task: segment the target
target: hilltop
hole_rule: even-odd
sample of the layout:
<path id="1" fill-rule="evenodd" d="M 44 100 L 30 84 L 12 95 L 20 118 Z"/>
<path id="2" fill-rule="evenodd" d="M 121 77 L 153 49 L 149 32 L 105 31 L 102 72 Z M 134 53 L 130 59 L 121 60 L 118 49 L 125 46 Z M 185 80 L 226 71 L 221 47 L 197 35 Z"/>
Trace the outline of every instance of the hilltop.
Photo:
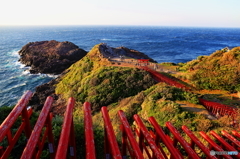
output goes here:
<path id="1" fill-rule="evenodd" d="M 43 103 L 48 95 L 53 95 L 57 101 L 53 111 L 59 114 L 63 114 L 65 109 L 61 107 L 65 102 L 67 98 L 71 96 L 75 98 L 79 102 L 90 101 L 93 105 L 93 110 L 99 110 L 101 106 L 108 105 L 117 101 L 123 98 L 135 95 L 139 92 L 148 88 L 156 83 L 147 72 L 136 68 L 122 67 L 113 66 L 112 62 L 109 59 L 110 55 L 112 59 L 125 57 L 130 58 L 134 57 L 137 58 L 147 58 L 151 61 L 156 62 L 150 58 L 146 55 L 137 51 L 129 49 L 123 47 L 117 48 L 113 48 L 109 47 L 105 44 L 100 44 L 94 46 L 83 58 L 72 65 L 59 76 L 58 78 L 51 81 L 36 88 L 36 92 L 30 104 L 34 106 L 36 110 L 40 110 L 43 105 Z"/>
<path id="2" fill-rule="evenodd" d="M 208 89 L 210 90 L 215 89 L 224 90 L 232 92 L 235 92 L 240 91 L 240 47 L 236 47 L 232 49 L 225 48 L 221 50 L 218 50 L 210 55 L 211 56 L 200 56 L 196 59 L 181 65 L 179 69 L 188 73 L 187 79 L 196 87 L 200 89 Z"/>

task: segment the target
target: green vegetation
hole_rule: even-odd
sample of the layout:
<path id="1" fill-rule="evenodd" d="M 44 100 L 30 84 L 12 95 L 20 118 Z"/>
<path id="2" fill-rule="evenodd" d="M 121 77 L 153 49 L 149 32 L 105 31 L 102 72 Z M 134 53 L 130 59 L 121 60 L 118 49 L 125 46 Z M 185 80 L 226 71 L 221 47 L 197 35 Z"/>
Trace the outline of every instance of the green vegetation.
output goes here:
<path id="1" fill-rule="evenodd" d="M 109 115 L 110 115 L 114 130 L 117 135 L 118 142 L 121 142 L 121 133 L 119 129 L 119 118 L 117 114 L 118 110 L 123 110 L 125 113 L 130 124 L 134 126 L 133 115 L 138 113 L 142 117 L 146 125 L 151 126 L 146 120 L 151 116 L 153 116 L 161 126 L 165 127 L 165 123 L 168 121 L 172 122 L 178 129 L 183 125 L 187 126 L 193 131 L 204 131 L 206 132 L 210 130 L 222 128 L 220 129 L 231 129 L 229 124 L 227 124 L 227 117 L 224 118 L 224 120 L 212 120 L 208 119 L 205 115 L 187 111 L 182 108 L 178 101 L 186 101 L 189 103 L 198 104 L 198 96 L 192 93 L 186 92 L 178 88 L 169 86 L 163 83 L 160 83 L 138 93 L 137 95 L 122 99 L 115 103 L 108 105 Z M 103 123 L 102 116 L 100 112 L 94 114 L 93 121 L 98 127 L 103 129 Z M 221 123 L 224 121 L 225 125 Z"/>
<path id="2" fill-rule="evenodd" d="M 171 62 L 162 62 L 164 63 L 160 63 L 160 65 L 169 66 L 176 66 L 176 64 Z"/>
<path id="3" fill-rule="evenodd" d="M 70 67 L 65 75 L 61 78 L 59 83 L 56 86 L 56 93 L 62 95 L 66 99 L 70 97 L 74 97 L 78 102 L 83 102 L 87 101 L 92 103 L 92 107 L 94 111 L 100 110 L 101 106 L 108 105 L 112 103 L 116 102 L 120 99 L 134 95 L 141 91 L 146 89 L 155 84 L 155 82 L 147 72 L 145 71 L 134 68 L 122 67 L 104 66 L 100 64 L 99 60 L 93 52 L 97 49 L 93 49 L 87 56 Z M 94 54 L 94 58 L 90 58 Z"/>
<path id="4" fill-rule="evenodd" d="M 229 51 L 225 50 L 219 50 L 209 56 L 200 56 L 195 60 L 193 60 L 185 64 L 181 64 L 180 68 L 179 69 L 183 71 L 188 71 L 190 75 L 189 79 L 197 88 L 202 89 L 216 89 L 225 90 L 233 92 L 239 91 L 240 85 L 240 47 L 237 47 Z"/>
<path id="5" fill-rule="evenodd" d="M 85 155 L 85 143 L 83 119 L 83 110 L 82 106 L 85 101 L 90 102 L 93 110 L 93 126 L 97 156 L 103 159 L 104 141 L 104 132 L 102 115 L 99 109 L 103 106 L 107 106 L 113 127 L 119 143 L 121 143 L 121 133 L 119 128 L 120 122 L 117 113 L 120 109 L 124 111 L 131 126 L 135 128 L 133 117 L 134 114 L 139 114 L 149 129 L 153 129 L 147 120 L 152 115 L 168 134 L 165 128 L 165 123 L 169 121 L 180 130 L 181 125 L 187 125 L 195 134 L 197 131 L 222 130 L 228 130 L 232 129 L 229 117 L 223 117 L 217 120 L 211 120 L 201 113 L 186 111 L 181 104 L 184 103 L 199 106 L 198 94 L 191 93 L 175 87 L 170 86 L 164 83 L 156 83 L 146 71 L 135 68 L 121 67 L 115 67 L 111 66 L 108 60 L 101 57 L 97 44 L 85 57 L 71 66 L 58 80 L 55 91 L 62 99 L 66 100 L 70 97 L 75 97 L 76 103 L 74 113 L 74 124 L 78 154 L 78 159 Z M 226 50 L 218 51 L 209 56 L 201 56 L 196 59 L 185 64 L 179 64 L 179 70 L 187 72 L 187 75 L 181 74 L 182 77 L 191 82 L 197 87 L 201 89 L 222 89 L 230 91 L 240 91 L 240 47 L 227 52 Z M 56 140 L 56 146 L 60 135 L 63 120 L 63 116 L 55 116 L 52 121 L 53 133 Z M 10 158 L 19 158 L 25 144 L 26 139 L 23 135 L 20 139 Z M 12 107 L 0 107 L 0 122 L 2 122 L 12 109 Z M 31 119 L 31 123 L 33 126 L 39 114 L 33 113 Z M 41 158 L 49 158 L 49 154 L 46 146 Z M 21 118 L 16 123 L 13 128 L 13 133 L 15 131 L 15 125 L 19 125 Z M 175 66 L 171 63 L 165 63 L 164 66 Z M 208 98 L 216 98 L 215 95 L 207 95 Z M 8 141 L 4 141 L 0 146 L 5 146 Z M 168 74 L 164 74 L 169 77 L 174 78 Z"/>
<path id="6" fill-rule="evenodd" d="M 146 96 L 142 104 L 142 110 L 139 112 L 140 116 L 144 117 L 146 119 L 151 116 L 156 117 L 154 118 L 158 121 L 159 125 L 164 126 L 167 121 L 171 121 L 177 127 L 179 127 L 184 124 L 190 127 L 194 127 L 195 125 L 194 120 L 198 118 L 198 116 L 192 112 L 184 111 L 181 107 L 176 101 L 183 101 L 181 100 L 187 101 L 191 103 L 197 104 L 198 102 L 198 97 L 192 93 L 186 92 L 182 90 L 175 87 L 172 87 L 165 84 L 159 84 L 152 87 L 145 91 L 144 92 Z"/>
<path id="7" fill-rule="evenodd" d="M 20 158 L 24 148 L 26 144 L 27 139 L 25 135 L 21 135 L 18 141 L 12 151 L 13 152 L 9 157 L 9 159 L 13 159 Z M 0 108 L 0 123 L 2 123 L 12 110 L 15 107 L 11 107 L 3 106 L 1 107 Z M 19 117 L 13 125 L 11 129 L 12 130 L 11 132 L 13 136 L 17 131 L 21 123 L 21 117 Z M 36 122 L 38 117 L 39 113 L 32 112 L 34 113 L 31 116 L 30 124 L 33 125 L 35 125 Z M 2 146 L 6 148 L 7 145 L 8 147 L 8 142 L 6 137 L 0 144 L 0 146 Z"/>

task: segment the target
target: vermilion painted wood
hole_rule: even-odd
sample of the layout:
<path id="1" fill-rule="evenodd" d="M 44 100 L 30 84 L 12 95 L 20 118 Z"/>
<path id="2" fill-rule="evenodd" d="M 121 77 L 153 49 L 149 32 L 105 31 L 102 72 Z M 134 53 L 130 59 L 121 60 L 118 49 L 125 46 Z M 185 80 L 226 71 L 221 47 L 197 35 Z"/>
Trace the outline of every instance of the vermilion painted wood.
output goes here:
<path id="1" fill-rule="evenodd" d="M 48 139 L 49 150 L 50 156 L 51 159 L 55 158 L 55 152 L 54 141 L 52 129 L 52 123 L 51 125 L 52 119 L 52 113 L 49 113 L 47 116 L 47 118 L 45 122 L 45 125 L 46 129 L 43 134 L 41 141 L 38 141 L 37 148 L 38 146 L 37 150 L 36 155 L 34 153 L 35 158 L 38 159 L 41 157 L 42 151 L 43 150 L 46 139 Z"/>
<path id="2" fill-rule="evenodd" d="M 124 127 L 122 123 L 120 126 L 120 129 L 122 133 L 122 139 L 121 137 L 122 145 L 122 146 L 121 150 L 122 148 L 121 152 L 124 159 L 125 158 L 127 157 L 127 151 L 128 147 L 126 146 L 128 146 L 127 135 L 125 129 L 124 131 Z"/>
<path id="3" fill-rule="evenodd" d="M 108 112 L 107 107 L 106 108 L 105 106 L 101 108 L 101 110 L 104 122 L 104 127 L 106 131 L 106 135 L 105 133 L 107 140 L 108 144 L 112 154 L 111 153 L 112 158 L 117 159 L 122 159 L 122 158 L 117 142 L 116 137 L 114 133 L 114 132 L 110 119 Z M 108 149 L 108 147 L 105 148 Z"/>
<path id="4" fill-rule="evenodd" d="M 75 102 L 74 98 L 70 97 L 72 98 L 69 98 L 65 114 L 64 115 L 64 119 L 62 127 L 62 130 L 60 135 L 60 139 L 59 141 L 55 159 L 65 159 L 67 157 L 67 153 L 69 146 L 69 141 L 72 136 L 70 136 L 72 127 L 73 127 L 73 121 L 72 123 L 73 117 L 73 110 Z M 76 152 L 74 152 L 74 156 L 72 157 L 76 158 Z"/>
<path id="5" fill-rule="evenodd" d="M 3 151 L 3 146 L 2 149 L 2 153 L 0 153 L 1 159 L 3 159 L 8 158 L 8 157 L 10 154 L 17 141 L 25 128 L 25 132 L 26 130 L 26 122 L 23 122 L 26 120 L 22 120 L 22 122 L 14 136 L 12 137 L 11 131 L 9 130 L 7 134 L 7 138 L 9 146 L 4 150 L 6 151 Z M 27 120 L 29 120 L 30 117 L 32 113 L 32 108 L 29 108 L 28 111 L 27 115 L 28 114 Z"/>
<path id="6" fill-rule="evenodd" d="M 32 92 L 31 91 L 27 91 L 21 98 L 18 102 L 17 104 L 7 117 L 0 126 L 0 142 L 1 142 L 8 132 L 14 123 L 21 113 L 22 113 L 23 109 L 27 109 L 26 106 L 32 96 Z M 24 122 L 29 123 L 29 120 L 27 119 L 24 120 L 26 121 Z M 31 130 L 27 130 L 30 131 L 31 134 Z"/>
<path id="7" fill-rule="evenodd" d="M 227 115 L 231 115 L 236 114 L 236 111 L 237 109 L 227 106 L 223 104 L 218 103 L 209 101 L 202 99 L 199 98 L 200 103 L 203 105 L 216 116 L 217 112 L 222 116 Z M 160 82 L 164 82 L 170 85 L 183 89 L 188 90 L 186 91 L 190 90 L 190 88 L 168 77 L 158 72 L 151 69 L 146 66 L 144 67 L 140 67 L 138 68 L 143 69 L 149 72 L 153 77 L 155 79 Z"/>
<path id="8" fill-rule="evenodd" d="M 200 105 L 201 104 L 207 106 L 208 108 L 212 107 L 213 108 L 219 109 L 220 112 L 220 109 L 224 109 L 221 111 L 225 113 L 221 115 L 227 115 L 228 113 L 235 114 L 237 110 L 236 108 L 229 107 L 229 106 L 214 102 L 209 101 L 201 98 L 199 98 Z"/>
<path id="9" fill-rule="evenodd" d="M 72 120 L 72 124 L 71 122 L 72 127 L 71 125 L 70 135 L 69 144 L 70 158 L 75 159 L 77 157 L 76 154 L 77 150 L 76 152 L 76 147 L 75 134 L 73 121 L 73 117 Z"/>
<path id="10" fill-rule="evenodd" d="M 54 143 L 54 138 L 52 130 L 53 130 L 52 127 L 52 121 L 53 115 L 54 114 L 50 113 L 47 118 L 46 125 L 47 123 L 47 127 L 49 130 L 47 135 L 48 139 L 49 144 L 48 142 L 48 145 L 51 159 L 52 158 L 54 158 L 56 153 Z"/>
<path id="11" fill-rule="evenodd" d="M 34 156 L 34 158 L 39 159 L 41 156 L 42 151 L 44 146 L 44 144 L 47 138 L 48 131 L 51 131 L 47 126 L 44 132 L 43 131 L 43 135 L 41 139 L 42 140 L 38 139 L 39 140 L 36 147 L 37 147 L 37 148 L 36 152 L 35 150 L 32 156 Z"/>
<path id="12" fill-rule="evenodd" d="M 85 102 L 84 105 L 84 122 L 85 132 L 86 148 L 86 159 L 96 159 L 95 149 L 94 138 L 92 123 L 91 108 L 90 104 L 89 102 Z"/>
<path id="13" fill-rule="evenodd" d="M 220 140 L 220 142 L 227 150 L 228 151 L 238 151 L 228 143 L 220 136 L 214 131 L 212 131 L 214 130 L 210 131 L 210 134 L 214 136 L 219 142 Z M 233 157 L 236 157 L 240 159 L 240 153 L 238 153 L 238 154 Z"/>
<path id="14" fill-rule="evenodd" d="M 6 136 L 8 140 L 8 146 L 4 151 L 4 148 L 2 148 L 1 153 L 0 155 L 1 159 L 7 159 L 10 154 L 12 150 L 20 136 L 24 129 L 25 129 L 25 132 L 27 139 L 30 137 L 31 133 L 31 129 L 29 119 L 32 113 L 32 109 L 31 108 L 28 112 L 27 107 L 27 105 L 32 96 L 32 92 L 27 90 L 18 102 L 17 104 L 7 117 L 0 126 L 0 143 Z M 11 131 L 10 129 L 17 119 L 22 113 L 22 122 L 14 136 L 12 136 Z"/>
<path id="15" fill-rule="evenodd" d="M 4 147 L 0 146 L 0 155 L 1 157 L 4 152 L 3 148 Z"/>
<path id="16" fill-rule="evenodd" d="M 148 158 L 151 158 L 151 155 L 147 147 L 144 142 L 140 142 L 142 143 L 142 147 L 144 148 L 146 155 L 147 153 Z M 135 128 L 135 131 L 138 137 L 140 137 L 140 133 L 137 128 L 136 130 Z M 140 149 L 142 152 L 141 148 Z M 139 144 L 139 146 L 140 146 L 140 145 Z"/>
<path id="17" fill-rule="evenodd" d="M 53 98 L 52 97 L 48 97 L 47 100 L 46 100 L 40 115 L 35 125 L 32 133 L 25 148 L 21 157 L 21 159 L 27 159 L 36 158 L 36 156 L 32 156 L 37 153 L 36 150 L 37 143 L 40 142 L 39 139 L 43 128 L 46 122 L 47 118 L 47 117 L 49 114 L 50 109 L 53 102 Z M 41 144 L 38 146 L 41 147 Z M 43 138 L 44 139 L 47 137 Z"/>
<path id="18" fill-rule="evenodd" d="M 232 117 L 233 122 L 232 123 L 234 127 L 236 123 L 235 118 L 237 114 L 237 111 L 238 109 L 230 107 L 231 106 L 224 105 L 219 103 L 213 102 L 203 99 L 199 98 L 199 100 L 200 104 L 201 104 L 210 112 L 217 117 L 220 117 L 216 114 L 219 114 L 221 116 L 227 115 Z"/>
<path id="19" fill-rule="evenodd" d="M 208 158 L 213 159 L 218 159 L 214 156 L 210 155 L 210 150 L 206 147 L 205 147 L 201 141 L 191 132 L 193 131 L 191 131 L 187 128 L 188 127 L 184 125 L 183 124 L 182 129 L 191 139 L 191 141 L 193 141 L 205 154 Z"/>
<path id="20" fill-rule="evenodd" d="M 238 137 L 239 139 L 240 137 L 240 133 L 236 132 L 238 131 L 233 130 L 232 132 L 234 136 Z"/>
<path id="21" fill-rule="evenodd" d="M 171 154 L 171 158 L 176 159 L 181 159 L 183 158 L 178 152 L 171 142 L 170 143 L 166 136 L 164 132 L 161 128 L 157 122 L 154 117 L 149 117 L 148 121 L 149 119 L 149 121 L 153 126 L 156 132 L 156 136 L 157 134 L 168 149 L 169 150 Z"/>
<path id="22" fill-rule="evenodd" d="M 161 152 L 158 148 L 156 144 L 155 143 L 155 142 L 150 135 L 147 129 L 140 118 L 136 113 L 133 118 L 134 118 L 135 122 L 136 122 L 140 129 L 140 132 L 142 132 L 144 138 L 148 143 L 148 144 L 150 147 L 153 153 L 153 156 L 158 159 L 163 159 L 167 158 L 167 157 L 165 153 L 163 155 Z"/>
<path id="23" fill-rule="evenodd" d="M 145 70 L 149 72 L 150 73 L 152 73 L 150 74 L 160 82 L 164 82 L 168 84 L 182 89 L 189 90 L 191 89 L 186 86 L 166 76 L 162 74 L 147 67 L 140 67 L 140 68 Z"/>
<path id="24" fill-rule="evenodd" d="M 167 127 L 173 135 L 175 139 L 179 142 L 187 153 L 190 158 L 195 159 L 200 159 L 200 158 L 196 153 L 190 146 L 186 141 L 177 130 L 171 123 L 172 122 L 166 122 L 166 125 Z"/>
<path id="25" fill-rule="evenodd" d="M 7 137 L 8 139 L 8 143 L 9 145 L 5 150 L 1 157 L 1 159 L 7 159 L 16 143 L 22 133 L 22 131 L 23 131 L 26 124 L 24 122 L 22 123 L 21 124 L 18 129 L 13 138 L 12 135 L 9 130 L 8 137 Z"/>
<path id="26" fill-rule="evenodd" d="M 134 151 L 134 155 L 136 156 L 132 156 L 132 158 L 143 159 L 144 159 L 143 155 L 138 145 L 136 140 L 135 139 L 132 130 L 131 132 L 131 128 L 123 111 L 121 109 L 120 111 L 119 109 L 118 114 L 120 118 L 121 124 L 122 122 L 123 127 L 122 132 L 123 130 L 126 134 L 127 138 L 129 141 L 131 146 Z"/>
<path id="27" fill-rule="evenodd" d="M 207 135 L 202 131 L 199 132 L 202 137 L 206 140 L 215 151 L 226 151 L 223 149 L 218 145 Z M 228 155 L 221 155 L 227 159 L 232 159 L 232 157 Z"/>

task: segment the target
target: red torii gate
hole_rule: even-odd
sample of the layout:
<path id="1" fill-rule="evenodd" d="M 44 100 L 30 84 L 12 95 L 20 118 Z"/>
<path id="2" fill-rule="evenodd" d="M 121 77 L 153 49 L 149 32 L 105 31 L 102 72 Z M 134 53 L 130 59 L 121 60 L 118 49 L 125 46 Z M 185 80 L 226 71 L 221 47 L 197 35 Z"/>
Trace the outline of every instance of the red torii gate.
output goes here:
<path id="1" fill-rule="evenodd" d="M 138 59 L 138 65 L 145 64 L 143 65 L 148 65 L 149 63 L 149 59 Z"/>
<path id="2" fill-rule="evenodd" d="M 149 59 L 138 59 L 138 62 L 141 63 L 149 63 Z"/>

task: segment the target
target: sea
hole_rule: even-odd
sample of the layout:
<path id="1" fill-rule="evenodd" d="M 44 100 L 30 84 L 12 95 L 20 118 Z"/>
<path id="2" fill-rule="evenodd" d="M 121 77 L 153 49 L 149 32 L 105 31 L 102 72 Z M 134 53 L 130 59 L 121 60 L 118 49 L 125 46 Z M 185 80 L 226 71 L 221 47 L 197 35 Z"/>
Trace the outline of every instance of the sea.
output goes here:
<path id="1" fill-rule="evenodd" d="M 146 54 L 159 63 L 166 62 L 171 62 L 175 63 L 186 62 L 196 58 L 201 55 L 209 55 L 217 50 L 227 47 L 231 47 L 240 46 L 240 28 L 209 28 L 187 27 L 146 26 L 0 26 L 0 106 L 11 106 L 15 105 L 25 91 L 28 90 L 34 91 L 36 86 L 43 84 L 57 77 L 56 75 L 40 74 L 29 74 L 29 68 L 18 62 L 19 58 L 18 52 L 23 46 L 29 42 L 54 40 L 61 41 L 70 41 L 86 51 L 90 51 L 93 46 L 100 43 L 105 43 L 112 47 L 117 47 L 124 46 L 131 49 L 137 50 Z"/>

